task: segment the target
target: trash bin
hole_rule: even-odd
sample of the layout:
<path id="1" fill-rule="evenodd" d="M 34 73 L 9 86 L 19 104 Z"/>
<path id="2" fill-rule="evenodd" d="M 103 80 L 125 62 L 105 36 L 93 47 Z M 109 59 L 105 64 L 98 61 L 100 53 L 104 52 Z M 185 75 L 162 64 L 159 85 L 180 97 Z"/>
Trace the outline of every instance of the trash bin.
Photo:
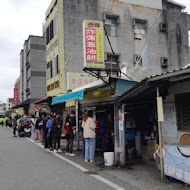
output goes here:
<path id="1" fill-rule="evenodd" d="M 104 162 L 105 166 L 113 166 L 114 162 L 114 152 L 104 152 Z"/>

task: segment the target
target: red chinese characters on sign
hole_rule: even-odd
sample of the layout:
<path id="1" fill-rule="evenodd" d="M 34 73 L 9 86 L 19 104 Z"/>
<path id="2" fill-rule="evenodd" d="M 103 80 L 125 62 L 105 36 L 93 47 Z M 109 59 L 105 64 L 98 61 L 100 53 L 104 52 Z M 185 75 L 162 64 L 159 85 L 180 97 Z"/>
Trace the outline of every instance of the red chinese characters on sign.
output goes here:
<path id="1" fill-rule="evenodd" d="M 92 62 L 98 61 L 97 60 L 97 53 L 96 38 L 96 29 L 90 28 L 86 28 L 85 31 L 86 47 L 86 60 Z"/>
<path id="2" fill-rule="evenodd" d="M 80 86 L 88 84 L 93 82 L 97 79 L 89 78 L 83 78 L 85 79 L 79 78 L 74 78 L 71 80 L 71 84 L 74 85 L 79 85 Z"/>
<path id="3" fill-rule="evenodd" d="M 14 88 L 14 103 L 19 103 L 19 89 L 18 88 Z"/>

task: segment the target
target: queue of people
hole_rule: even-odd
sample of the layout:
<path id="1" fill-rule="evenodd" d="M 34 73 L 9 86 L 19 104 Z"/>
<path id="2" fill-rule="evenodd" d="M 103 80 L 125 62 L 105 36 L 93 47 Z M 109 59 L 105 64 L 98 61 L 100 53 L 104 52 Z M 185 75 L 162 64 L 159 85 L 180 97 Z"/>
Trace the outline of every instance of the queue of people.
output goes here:
<path id="1" fill-rule="evenodd" d="M 59 114 L 53 113 L 49 114 L 45 113 L 41 113 L 38 118 L 33 115 L 30 117 L 25 116 L 18 118 L 17 116 L 12 119 L 13 131 L 13 136 L 16 137 L 16 131 L 18 128 L 18 136 L 22 137 L 29 136 L 34 142 L 37 138 L 41 144 L 44 145 L 44 148 L 49 150 L 55 152 L 61 153 L 62 151 L 60 145 L 61 137 L 62 132 L 66 135 L 64 137 L 66 140 L 66 155 L 71 156 L 77 155 L 73 153 L 73 143 L 76 138 L 76 122 L 75 113 L 71 111 L 71 114 L 66 116 L 65 122 L 64 124 Z M 82 116 L 81 126 L 80 131 L 81 129 L 82 143 L 82 150 L 81 157 L 83 157 L 85 162 L 94 162 L 95 149 L 100 147 L 96 142 L 97 140 L 101 142 L 101 147 L 103 151 L 105 145 L 105 141 L 106 137 L 105 136 L 107 129 L 107 123 L 104 118 L 97 119 L 96 123 L 93 119 L 91 109 L 87 113 L 83 113 Z M 26 129 L 30 129 L 29 131 L 30 135 L 25 135 L 27 134 Z"/>

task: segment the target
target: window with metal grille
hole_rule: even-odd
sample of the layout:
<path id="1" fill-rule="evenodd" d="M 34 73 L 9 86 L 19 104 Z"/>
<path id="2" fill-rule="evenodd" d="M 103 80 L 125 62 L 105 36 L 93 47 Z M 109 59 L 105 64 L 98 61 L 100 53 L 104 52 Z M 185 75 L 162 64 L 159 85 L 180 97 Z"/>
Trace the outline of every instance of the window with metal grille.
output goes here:
<path id="1" fill-rule="evenodd" d="M 115 36 L 116 38 L 117 34 L 117 26 L 119 23 L 119 17 L 114 15 L 115 16 L 110 15 L 106 15 L 105 18 L 105 28 L 108 36 Z"/>
<path id="2" fill-rule="evenodd" d="M 177 116 L 177 120 L 178 130 L 183 131 L 190 131 L 190 93 L 185 93 L 187 94 L 183 94 L 177 95 L 175 96 L 176 106 Z"/>
<path id="3" fill-rule="evenodd" d="M 117 62 L 115 62 L 119 59 L 119 55 L 115 55 L 115 56 L 112 54 L 107 54 L 107 56 L 105 58 L 105 63 L 106 69 L 118 69 Z"/>

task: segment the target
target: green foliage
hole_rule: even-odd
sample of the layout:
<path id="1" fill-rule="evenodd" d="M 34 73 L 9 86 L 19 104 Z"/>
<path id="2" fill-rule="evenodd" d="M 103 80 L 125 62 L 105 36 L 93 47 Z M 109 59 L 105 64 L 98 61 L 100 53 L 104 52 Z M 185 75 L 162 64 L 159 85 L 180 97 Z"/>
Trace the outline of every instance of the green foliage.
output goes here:
<path id="1" fill-rule="evenodd" d="M 11 110 L 9 110 L 5 112 L 6 117 L 7 116 L 12 116 L 10 115 L 14 112 Z"/>

